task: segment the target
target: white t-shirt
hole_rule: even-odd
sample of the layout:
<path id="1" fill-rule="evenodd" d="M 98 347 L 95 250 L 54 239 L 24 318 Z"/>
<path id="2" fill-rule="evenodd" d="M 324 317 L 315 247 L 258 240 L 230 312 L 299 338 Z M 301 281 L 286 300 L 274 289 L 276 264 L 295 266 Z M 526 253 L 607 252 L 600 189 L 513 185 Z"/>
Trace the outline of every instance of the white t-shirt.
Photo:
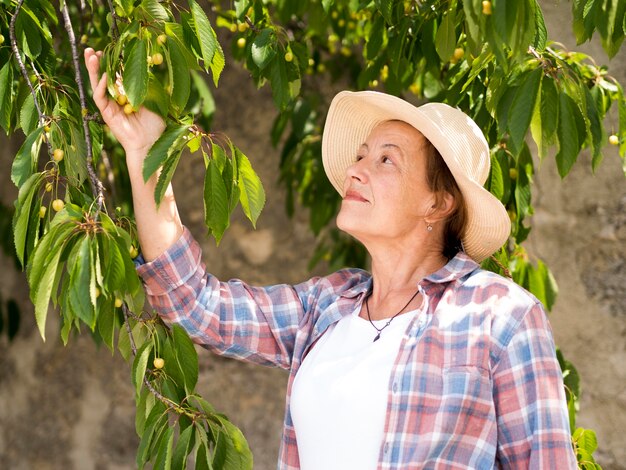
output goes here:
<path id="1" fill-rule="evenodd" d="M 291 410 L 298 446 L 301 470 L 364 470 L 376 468 L 383 436 L 389 389 L 390 373 L 398 353 L 401 341 L 410 321 L 419 310 L 415 310 L 397 316 L 382 332 L 379 341 L 372 342 L 377 333 L 369 321 L 358 316 L 358 311 L 341 319 L 322 336 L 305 358 L 294 380 L 291 397 Z M 379 330 L 387 323 L 388 319 L 373 322 Z"/>

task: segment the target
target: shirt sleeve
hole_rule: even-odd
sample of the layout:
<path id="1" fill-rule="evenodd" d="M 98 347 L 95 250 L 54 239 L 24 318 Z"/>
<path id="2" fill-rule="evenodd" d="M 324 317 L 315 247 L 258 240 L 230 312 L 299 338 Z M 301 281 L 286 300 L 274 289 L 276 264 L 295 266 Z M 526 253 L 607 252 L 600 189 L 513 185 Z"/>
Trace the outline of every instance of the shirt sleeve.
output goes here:
<path id="1" fill-rule="evenodd" d="M 147 263 L 138 262 L 137 271 L 144 285 L 149 303 L 168 325 L 178 324 L 185 329 L 193 341 L 219 354 L 268 366 L 290 367 L 298 326 L 308 311 L 316 288 L 316 278 L 298 285 L 278 285 L 267 287 L 252 287 L 236 279 L 223 283 L 207 272 L 201 258 L 201 248 L 185 226 L 183 234 L 175 243 L 157 258 Z"/>
<path id="2" fill-rule="evenodd" d="M 494 391 L 498 431 L 497 459 L 503 469 L 578 469 L 572 444 L 562 374 L 557 360 L 550 326 L 541 304 L 537 302 L 525 314 L 505 346 L 493 371 Z"/>

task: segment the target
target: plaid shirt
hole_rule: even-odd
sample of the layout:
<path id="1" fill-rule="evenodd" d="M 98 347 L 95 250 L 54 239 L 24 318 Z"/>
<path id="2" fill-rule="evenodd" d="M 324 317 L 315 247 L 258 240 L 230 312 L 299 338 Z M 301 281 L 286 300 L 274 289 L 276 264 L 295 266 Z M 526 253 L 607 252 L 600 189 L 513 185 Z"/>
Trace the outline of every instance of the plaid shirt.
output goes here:
<path id="1" fill-rule="evenodd" d="M 380 448 L 378 469 L 489 469 L 493 468 L 540 469 L 576 469 L 577 465 L 572 447 L 562 379 L 549 324 L 542 306 L 534 297 L 511 281 L 482 269 L 465 254 L 459 253 L 444 268 L 420 281 L 419 286 L 425 300 L 425 314 L 417 315 L 404 334 L 390 378 L 384 438 Z M 330 325 L 354 311 L 362 302 L 372 283 L 371 275 L 363 270 L 346 269 L 296 285 L 250 286 L 239 280 L 223 282 L 206 273 L 199 246 L 186 228 L 180 239 L 157 259 L 138 266 L 151 305 L 168 324 L 177 323 L 184 327 L 195 342 L 219 354 L 264 365 L 281 367 L 289 371 L 286 411 L 278 468 L 288 470 L 299 469 L 298 449 L 290 411 L 290 397 L 293 380 L 308 350 Z"/>

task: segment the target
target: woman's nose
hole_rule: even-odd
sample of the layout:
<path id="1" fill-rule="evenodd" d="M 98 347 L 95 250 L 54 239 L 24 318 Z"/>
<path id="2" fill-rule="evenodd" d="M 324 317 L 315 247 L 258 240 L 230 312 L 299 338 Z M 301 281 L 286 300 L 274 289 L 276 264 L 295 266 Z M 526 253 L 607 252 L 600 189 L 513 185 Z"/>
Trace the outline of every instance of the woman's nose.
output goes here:
<path id="1" fill-rule="evenodd" d="M 347 169 L 346 176 L 351 179 L 355 179 L 361 182 L 367 181 L 367 164 L 365 158 L 360 158 L 362 159 L 357 160 L 351 165 Z"/>

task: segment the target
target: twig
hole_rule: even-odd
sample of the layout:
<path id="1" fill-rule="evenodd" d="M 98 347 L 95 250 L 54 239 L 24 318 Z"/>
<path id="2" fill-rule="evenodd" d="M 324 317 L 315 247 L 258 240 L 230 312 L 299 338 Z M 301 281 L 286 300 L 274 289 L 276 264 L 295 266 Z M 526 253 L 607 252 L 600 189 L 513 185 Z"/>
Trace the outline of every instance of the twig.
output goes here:
<path id="1" fill-rule="evenodd" d="M 143 382 L 150 392 L 170 410 L 172 410 L 181 415 L 185 415 L 194 420 L 200 417 L 209 418 L 205 413 L 194 413 L 187 410 L 182 406 L 161 394 L 158 390 L 155 389 L 145 375 L 143 378 Z M 124 322 L 129 339 L 129 341 L 133 355 L 136 356 L 137 352 L 136 344 L 130 326 L 129 320 L 131 313 L 124 302 L 122 309 L 125 320 Z"/>
<path id="2" fill-rule="evenodd" d="M 40 108 L 37 97 L 37 94 L 31 82 L 17 46 L 17 42 L 15 34 L 15 25 L 17 17 L 25 0 L 19 0 L 16 6 L 15 12 L 12 16 L 10 23 L 9 30 L 11 46 L 20 70 L 30 91 L 34 101 L 34 104 L 37 110 L 39 118 L 39 126 L 43 126 L 46 122 L 47 118 Z M 44 139 L 48 148 L 48 154 L 51 156 L 53 152 L 52 146 L 49 139 Z M 38 76 L 36 69 L 35 71 L 36 76 Z"/>
<path id="3" fill-rule="evenodd" d="M 87 153 L 86 158 L 86 163 L 90 181 L 92 192 L 97 202 L 98 211 L 101 211 L 104 204 L 103 185 L 99 180 L 93 167 L 93 151 L 89 123 L 85 116 L 87 113 L 87 106 L 83 82 L 81 74 L 75 35 L 72 26 L 66 0 L 64 1 L 61 9 L 65 25 L 72 51 L 72 55 L 75 71 L 75 79 L 78 87 L 81 109 L 81 118 L 85 137 Z"/>
<path id="4" fill-rule="evenodd" d="M 119 31 L 117 25 L 117 15 L 114 8 L 112 1 L 113 0 L 107 0 L 108 5 L 111 12 L 112 18 L 112 23 L 111 27 L 113 36 L 113 39 L 116 40 L 119 36 Z"/>
<path id="5" fill-rule="evenodd" d="M 128 336 L 129 336 L 129 341 L 133 355 L 136 355 L 137 351 L 136 345 L 132 334 L 132 330 L 131 330 L 129 321 L 130 313 L 126 304 L 124 303 L 123 302 L 122 309 L 124 315 L 125 321 L 124 321 Z"/>
<path id="6" fill-rule="evenodd" d="M 110 186 L 111 197 L 115 204 L 116 200 L 117 201 L 115 185 L 115 179 L 110 160 L 107 152 L 103 149 L 101 153 L 102 161 L 105 166 L 107 174 L 109 186 Z"/>

